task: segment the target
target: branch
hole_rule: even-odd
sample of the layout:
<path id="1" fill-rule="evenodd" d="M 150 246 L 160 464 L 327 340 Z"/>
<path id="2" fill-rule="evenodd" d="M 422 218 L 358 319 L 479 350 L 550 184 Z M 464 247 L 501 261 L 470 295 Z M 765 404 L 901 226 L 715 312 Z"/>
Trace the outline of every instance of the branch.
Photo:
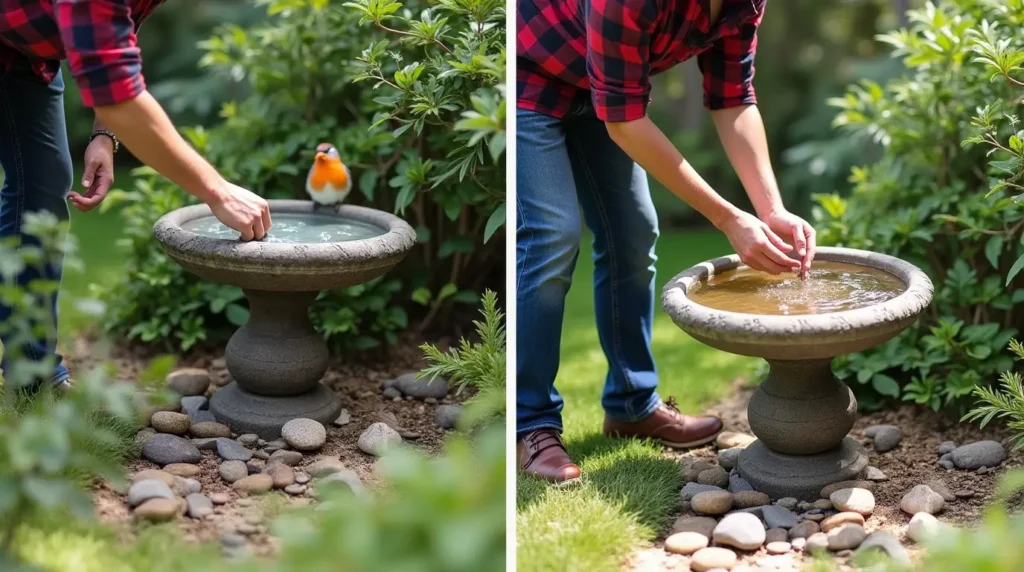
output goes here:
<path id="1" fill-rule="evenodd" d="M 377 21 L 375 23 L 378 27 L 387 32 L 402 36 L 421 38 L 421 37 L 413 33 L 399 30 L 388 27 Z M 450 55 L 454 55 L 452 50 L 435 38 L 430 38 L 431 42 L 439 46 Z"/>

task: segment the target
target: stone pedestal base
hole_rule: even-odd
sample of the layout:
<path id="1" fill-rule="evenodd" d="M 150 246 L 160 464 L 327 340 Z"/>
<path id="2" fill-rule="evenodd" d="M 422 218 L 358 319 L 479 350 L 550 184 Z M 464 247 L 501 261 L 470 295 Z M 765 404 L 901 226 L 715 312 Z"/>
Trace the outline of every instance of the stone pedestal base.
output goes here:
<path id="1" fill-rule="evenodd" d="M 742 477 L 750 483 L 755 490 L 766 493 L 773 499 L 791 497 L 811 502 L 820 498 L 820 491 L 826 486 L 836 482 L 855 479 L 866 469 L 868 462 L 867 453 L 861 445 L 850 437 L 843 439 L 838 447 L 822 453 L 807 455 L 790 455 L 773 451 L 759 440 L 751 444 L 740 454 L 737 469 Z"/>
<path id="2" fill-rule="evenodd" d="M 310 391 L 298 395 L 288 396 L 268 396 L 252 393 L 242 388 L 234 381 L 213 395 L 210 401 L 210 410 L 217 419 L 239 434 L 254 433 L 266 440 L 273 440 L 280 437 L 280 431 L 284 424 L 295 418 L 306 418 L 318 421 L 327 426 L 334 422 L 338 417 L 342 408 L 339 396 L 322 384 L 318 384 Z"/>

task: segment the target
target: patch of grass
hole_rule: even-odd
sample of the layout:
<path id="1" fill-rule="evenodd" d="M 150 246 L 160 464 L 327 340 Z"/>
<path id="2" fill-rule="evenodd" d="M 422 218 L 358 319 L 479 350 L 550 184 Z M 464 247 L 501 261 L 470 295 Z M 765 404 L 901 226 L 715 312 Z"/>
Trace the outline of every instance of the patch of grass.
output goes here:
<path id="1" fill-rule="evenodd" d="M 665 457 L 655 444 L 607 439 L 600 435 L 603 413 L 600 398 L 607 367 L 594 324 L 591 253 L 587 247 L 582 253 L 567 300 L 560 369 L 556 383 L 565 400 L 563 416 L 567 449 L 583 470 L 584 483 L 570 488 L 554 488 L 521 474 L 517 478 L 517 564 L 519 571 L 578 570 L 618 570 L 632 549 L 650 541 L 669 524 L 669 517 L 677 508 L 682 479 L 677 463 Z M 674 395 L 683 412 L 695 412 L 725 395 L 736 377 L 752 372 L 758 361 L 721 352 L 697 342 L 678 329 L 659 308 L 655 314 L 653 346 L 661 378 L 659 392 L 663 399 Z M 680 271 L 706 259 L 730 253 L 731 249 L 725 237 L 714 231 L 695 231 L 663 235 L 658 244 L 658 289 Z"/>

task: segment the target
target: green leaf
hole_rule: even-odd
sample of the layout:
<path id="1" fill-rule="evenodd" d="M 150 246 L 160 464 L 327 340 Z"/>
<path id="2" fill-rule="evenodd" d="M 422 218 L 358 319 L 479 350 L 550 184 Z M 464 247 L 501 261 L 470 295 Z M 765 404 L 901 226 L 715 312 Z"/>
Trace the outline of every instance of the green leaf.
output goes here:
<path id="1" fill-rule="evenodd" d="M 500 227 L 505 224 L 506 214 L 506 203 L 502 203 L 491 214 L 486 223 L 484 233 L 484 242 L 487 243 L 497 230 Z"/>
<path id="2" fill-rule="evenodd" d="M 378 171 L 375 169 L 367 169 L 362 172 L 359 178 L 359 187 L 361 192 L 368 200 L 372 201 L 374 198 L 375 190 L 378 180 Z"/>
<path id="3" fill-rule="evenodd" d="M 228 320 L 232 325 L 240 327 L 248 321 L 250 310 L 239 304 L 235 303 L 227 306 L 225 313 Z"/>
<path id="4" fill-rule="evenodd" d="M 1005 284 L 1008 285 L 1024 267 L 1024 254 L 1015 261 L 1013 265 L 1008 272 Z"/>
<path id="5" fill-rule="evenodd" d="M 1009 145 L 1012 150 L 1018 153 L 1024 152 L 1024 142 L 1022 142 L 1021 138 L 1016 135 L 1012 135 L 1009 139 Z"/>
<path id="6" fill-rule="evenodd" d="M 993 235 L 987 242 L 985 248 L 985 257 L 996 270 L 999 266 L 999 258 L 1004 242 L 1002 235 Z"/>
<path id="7" fill-rule="evenodd" d="M 416 302 L 420 304 L 425 306 L 429 304 L 431 300 L 432 296 L 431 291 L 427 288 L 423 287 L 415 290 L 411 295 L 411 299 Z"/>
<path id="8" fill-rule="evenodd" d="M 877 374 L 872 377 L 871 383 L 873 388 L 880 394 L 888 396 L 898 398 L 900 394 L 900 386 L 894 379 L 887 375 L 883 374 Z"/>
<path id="9" fill-rule="evenodd" d="M 438 294 L 437 299 L 439 302 L 444 300 L 454 295 L 458 290 L 457 286 L 453 283 L 446 283 L 442 288 Z"/>

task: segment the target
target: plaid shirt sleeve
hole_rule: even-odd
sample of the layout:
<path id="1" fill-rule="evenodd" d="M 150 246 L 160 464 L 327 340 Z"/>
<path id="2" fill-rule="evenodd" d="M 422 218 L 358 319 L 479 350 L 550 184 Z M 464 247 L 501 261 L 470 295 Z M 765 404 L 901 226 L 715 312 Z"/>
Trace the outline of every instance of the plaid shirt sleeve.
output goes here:
<path id="1" fill-rule="evenodd" d="M 645 117 L 651 91 L 649 53 L 651 38 L 657 14 L 657 0 L 590 0 L 587 18 L 587 66 L 592 101 L 598 118 L 606 122 L 627 122 Z"/>
<path id="2" fill-rule="evenodd" d="M 757 43 L 757 29 L 761 20 L 761 14 L 754 19 L 740 24 L 737 33 L 719 38 L 712 47 L 698 56 L 698 63 L 703 74 L 704 106 L 712 110 L 723 109 L 756 103 L 756 99 L 753 81 L 755 71 L 754 62 Z"/>
<path id="3" fill-rule="evenodd" d="M 112 105 L 133 99 L 145 90 L 145 84 L 141 69 L 141 52 L 137 45 L 136 26 L 132 18 L 130 0 L 56 0 L 56 18 L 71 73 L 80 87 L 83 103 L 89 107 Z"/>

